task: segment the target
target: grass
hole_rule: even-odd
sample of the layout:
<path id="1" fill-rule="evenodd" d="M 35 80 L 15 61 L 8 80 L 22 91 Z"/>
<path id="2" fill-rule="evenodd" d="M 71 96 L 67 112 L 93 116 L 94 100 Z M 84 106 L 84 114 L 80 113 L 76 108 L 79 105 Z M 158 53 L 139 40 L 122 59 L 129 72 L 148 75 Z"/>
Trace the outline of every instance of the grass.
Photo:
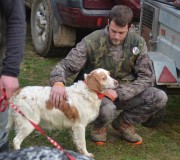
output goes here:
<path id="1" fill-rule="evenodd" d="M 169 100 L 167 106 L 165 118 L 163 122 L 159 127 L 155 128 L 148 128 L 137 126 L 137 131 L 143 138 L 143 144 L 139 146 L 132 145 L 124 141 L 120 138 L 118 133 L 114 131 L 109 127 L 108 130 L 108 140 L 106 146 L 96 146 L 91 142 L 90 135 L 90 129 L 91 125 L 88 126 L 86 133 L 87 147 L 88 151 L 94 154 L 96 160 L 179 160 L 180 154 L 180 96 L 169 96 Z M 36 55 L 34 51 L 30 40 L 28 40 L 26 46 L 26 52 L 21 67 L 20 81 L 21 87 L 29 85 L 49 85 L 49 75 L 52 69 L 55 65 L 63 57 L 49 58 L 43 58 Z M 63 131 L 46 131 L 46 133 L 60 144 L 63 148 L 68 149 L 75 150 L 75 147 L 73 143 L 69 132 L 67 130 Z M 35 146 L 52 146 L 50 142 L 47 141 L 45 137 L 44 137 L 36 131 L 35 131 L 23 142 L 22 147 Z M 14 131 L 12 131 L 9 137 L 12 148 L 12 140 L 14 136 Z M 68 79 L 68 84 L 70 84 L 73 78 Z"/>

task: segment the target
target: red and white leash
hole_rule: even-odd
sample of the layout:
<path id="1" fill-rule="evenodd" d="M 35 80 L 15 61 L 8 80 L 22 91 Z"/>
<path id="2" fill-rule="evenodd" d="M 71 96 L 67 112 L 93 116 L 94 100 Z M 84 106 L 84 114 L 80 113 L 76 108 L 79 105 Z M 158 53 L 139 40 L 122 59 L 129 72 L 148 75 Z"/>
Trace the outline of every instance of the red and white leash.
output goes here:
<path id="1" fill-rule="evenodd" d="M 8 101 L 6 97 L 5 91 L 3 89 L 2 94 L 2 95 L 0 99 L 0 112 L 3 112 L 7 109 L 8 105 Z M 4 105 L 3 103 L 4 101 Z"/>
<path id="2" fill-rule="evenodd" d="M 32 124 L 34 128 L 48 139 L 48 141 L 52 143 L 55 147 L 59 149 L 59 150 L 64 152 L 68 158 L 70 160 L 75 160 L 75 158 L 70 155 L 71 154 L 66 153 L 62 147 L 54 140 L 50 137 L 36 124 L 25 116 L 23 112 L 22 114 L 22 112 L 18 107 L 11 103 L 9 103 L 6 97 L 5 90 L 4 92 L 3 90 L 2 95 L 0 99 L 0 112 L 4 112 L 7 109 L 8 105 L 12 107 L 13 109 L 24 117 Z M 3 103 L 4 101 L 4 105 Z"/>

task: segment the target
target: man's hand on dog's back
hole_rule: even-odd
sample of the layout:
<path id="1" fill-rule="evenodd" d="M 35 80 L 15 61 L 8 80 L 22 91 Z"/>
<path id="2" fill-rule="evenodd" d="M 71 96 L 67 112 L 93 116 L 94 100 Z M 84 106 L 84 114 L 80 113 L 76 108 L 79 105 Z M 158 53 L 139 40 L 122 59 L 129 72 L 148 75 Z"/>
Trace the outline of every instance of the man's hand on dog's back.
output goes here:
<path id="1" fill-rule="evenodd" d="M 51 89 L 50 96 L 50 100 L 54 107 L 55 105 L 55 107 L 60 109 L 62 108 L 62 104 L 63 100 L 68 98 L 67 91 L 66 93 L 65 87 L 62 82 L 58 82 L 54 83 L 54 84 Z"/>

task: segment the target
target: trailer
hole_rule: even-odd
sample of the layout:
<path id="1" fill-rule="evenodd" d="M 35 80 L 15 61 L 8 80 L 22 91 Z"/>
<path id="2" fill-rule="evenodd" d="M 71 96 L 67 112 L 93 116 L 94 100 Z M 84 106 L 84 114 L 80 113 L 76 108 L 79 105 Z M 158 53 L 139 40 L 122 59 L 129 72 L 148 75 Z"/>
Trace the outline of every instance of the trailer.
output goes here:
<path id="1" fill-rule="evenodd" d="M 180 5 L 179 1 L 175 0 L 142 0 L 141 3 L 140 29 L 140 33 L 145 40 L 149 51 L 148 53 L 153 63 L 155 72 L 156 79 L 156 83 L 157 87 L 163 89 L 169 94 L 176 94 L 174 95 L 180 94 Z"/>

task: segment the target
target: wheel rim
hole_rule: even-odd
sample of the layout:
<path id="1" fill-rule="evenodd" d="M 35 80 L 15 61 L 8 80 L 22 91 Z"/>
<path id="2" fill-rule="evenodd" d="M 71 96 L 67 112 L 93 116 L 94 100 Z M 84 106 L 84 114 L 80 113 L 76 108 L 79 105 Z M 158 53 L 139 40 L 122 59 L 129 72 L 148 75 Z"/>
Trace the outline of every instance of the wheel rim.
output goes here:
<path id="1" fill-rule="evenodd" d="M 35 16 L 35 33 L 39 42 L 42 43 L 44 43 L 46 41 L 48 32 L 48 20 L 47 15 L 48 17 L 46 5 L 44 3 L 40 3 L 37 8 L 37 10 Z"/>

